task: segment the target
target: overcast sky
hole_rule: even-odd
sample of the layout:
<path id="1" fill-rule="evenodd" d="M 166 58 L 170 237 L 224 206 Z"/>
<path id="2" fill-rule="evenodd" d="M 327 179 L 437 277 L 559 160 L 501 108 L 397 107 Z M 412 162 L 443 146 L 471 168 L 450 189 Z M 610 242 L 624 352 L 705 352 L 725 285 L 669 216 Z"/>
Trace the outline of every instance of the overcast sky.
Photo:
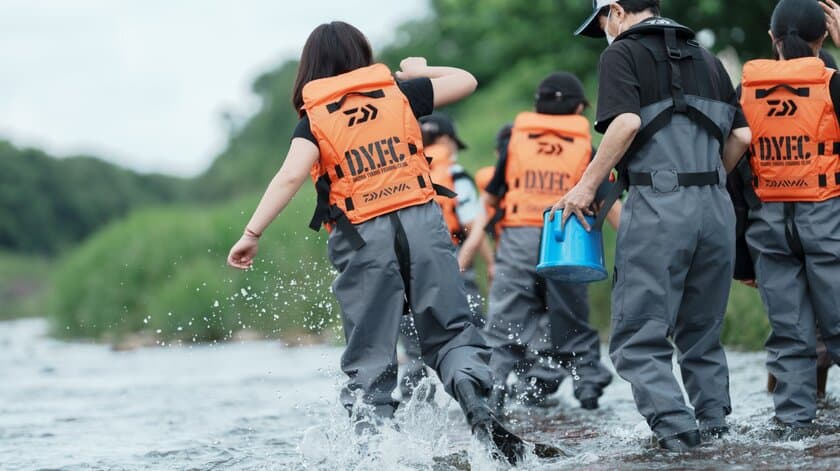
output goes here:
<path id="1" fill-rule="evenodd" d="M 356 25 L 379 47 L 388 42 L 399 23 L 426 13 L 426 0 L 355 0 L 0 0 L 0 139 L 8 139 L 20 146 L 36 146 L 58 155 L 90 153 L 137 170 L 192 176 L 204 170 L 224 144 L 226 132 L 219 115 L 227 109 L 244 116 L 254 112 L 256 104 L 248 89 L 255 76 L 289 58 L 297 57 L 309 32 L 320 23 L 338 18 Z"/>

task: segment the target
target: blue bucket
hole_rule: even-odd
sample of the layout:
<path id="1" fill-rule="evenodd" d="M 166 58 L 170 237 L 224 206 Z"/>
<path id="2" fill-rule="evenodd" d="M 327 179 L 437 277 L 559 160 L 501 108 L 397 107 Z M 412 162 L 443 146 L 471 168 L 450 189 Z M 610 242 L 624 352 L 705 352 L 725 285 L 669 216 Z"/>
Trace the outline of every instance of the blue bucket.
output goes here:
<path id="1" fill-rule="evenodd" d="M 548 279 L 566 283 L 590 283 L 604 280 L 609 276 L 605 268 L 602 232 L 594 230 L 590 232 L 586 231 L 576 216 L 572 215 L 566 223 L 565 228 L 561 226 L 562 211 L 557 211 L 554 220 L 550 221 L 550 210 L 544 212 L 544 224 L 542 234 L 539 264 L 536 269 L 540 275 Z M 595 223 L 595 218 L 586 216 L 587 221 L 591 227 Z"/>

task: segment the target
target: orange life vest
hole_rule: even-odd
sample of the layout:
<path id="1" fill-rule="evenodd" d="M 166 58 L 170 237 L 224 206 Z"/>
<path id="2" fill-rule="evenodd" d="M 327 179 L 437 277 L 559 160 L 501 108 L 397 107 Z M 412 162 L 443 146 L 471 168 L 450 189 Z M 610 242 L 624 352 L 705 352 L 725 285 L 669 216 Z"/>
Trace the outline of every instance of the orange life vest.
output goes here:
<path id="1" fill-rule="evenodd" d="M 430 202 L 435 196 L 428 163 L 424 155 L 421 130 L 409 103 L 385 65 L 377 64 L 340 75 L 310 82 L 303 89 L 304 108 L 309 119 L 311 130 L 318 142 L 320 158 L 310 171 L 319 193 L 319 204 L 310 226 L 316 230 L 324 223 L 353 224 L 358 224 L 403 208 Z M 356 246 L 364 245 L 362 240 Z"/>
<path id="2" fill-rule="evenodd" d="M 507 191 L 503 199 L 504 216 L 500 222 L 503 227 L 531 226 L 540 228 L 543 224 L 543 213 L 580 180 L 591 159 L 592 141 L 590 131 L 590 124 L 586 118 L 578 115 L 550 115 L 525 112 L 517 116 L 513 127 L 507 155 L 506 172 Z"/>
<path id="3" fill-rule="evenodd" d="M 453 192 L 455 191 L 455 181 L 452 171 L 451 151 L 447 146 L 439 144 L 433 144 L 425 147 L 425 153 L 430 160 L 431 174 L 432 181 L 436 184 L 445 188 Z M 435 200 L 441 207 L 444 219 L 450 233 L 453 242 L 456 246 L 462 244 L 466 236 L 465 231 L 459 220 L 457 213 L 458 200 L 444 195 L 436 195 Z"/>
<path id="4" fill-rule="evenodd" d="M 477 187 L 482 194 L 485 193 L 495 173 L 496 168 L 492 166 L 488 166 L 478 170 L 475 175 L 475 182 Z M 486 228 L 487 234 L 499 236 L 496 215 L 497 211 L 495 207 L 484 204 L 484 210 L 487 216 L 488 223 Z"/>
<path id="5" fill-rule="evenodd" d="M 756 194 L 763 201 L 770 202 L 823 201 L 840 195 L 840 130 L 829 88 L 829 84 L 834 72 L 828 69 L 818 57 L 783 61 L 757 59 L 744 65 L 741 103 L 752 132 L 751 159 Z"/>

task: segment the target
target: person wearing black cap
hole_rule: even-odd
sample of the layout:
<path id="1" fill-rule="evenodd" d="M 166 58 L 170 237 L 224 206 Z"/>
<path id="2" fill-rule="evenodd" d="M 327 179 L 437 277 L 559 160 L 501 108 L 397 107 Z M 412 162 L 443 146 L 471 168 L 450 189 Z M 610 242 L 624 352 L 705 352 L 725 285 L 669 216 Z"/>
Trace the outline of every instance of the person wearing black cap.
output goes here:
<path id="1" fill-rule="evenodd" d="M 568 72 L 556 72 L 545 78 L 538 87 L 535 100 L 536 112 L 523 112 L 517 116 L 508 141 L 503 144 L 495 173 L 483 197 L 485 204 L 502 207 L 503 215 L 498 222 L 501 232 L 497 250 L 496 273 L 489 295 L 488 319 L 485 334 L 494 351 L 490 362 L 497 383 L 493 394 L 495 406 L 501 409 L 507 397 L 516 396 L 525 406 L 541 406 L 551 404 L 545 400 L 557 390 L 567 371 L 573 371 L 575 396 L 583 409 L 596 409 L 604 388 L 611 382 L 611 374 L 600 362 L 600 343 L 598 334 L 589 324 L 589 307 L 586 286 L 564 284 L 544 279 L 536 273 L 544 211 L 575 183 L 593 155 L 589 121 L 582 114 L 588 104 L 581 81 Z M 486 218 L 480 218 L 462 249 L 459 261 L 463 268 L 483 239 Z M 512 371 L 518 379 L 511 391 L 507 390 L 507 379 Z"/>
<path id="2" fill-rule="evenodd" d="M 478 214 L 482 209 L 474 181 L 462 166 L 457 163 L 459 151 L 467 149 L 467 146 L 458 135 L 453 122 L 446 114 L 436 112 L 420 118 L 420 123 L 425 151 L 426 155 L 431 159 L 431 173 L 432 181 L 446 187 L 457 195 L 455 198 L 439 197 L 435 199 L 441 207 L 445 221 L 449 229 L 451 238 L 457 249 L 461 247 Z M 427 376 L 427 369 L 423 362 L 419 339 L 413 324 L 413 316 L 404 316 L 401 327 L 400 341 L 404 348 L 407 359 L 399 385 L 403 401 L 409 400 L 420 381 Z M 483 307 L 484 301 L 477 284 L 475 271 L 471 268 L 461 272 L 472 314 L 472 323 L 479 328 L 484 326 Z M 487 243 L 482 246 L 480 253 L 492 278 L 494 260 L 492 248 Z M 433 386 L 426 399 L 431 399 L 434 394 Z"/>
<path id="3" fill-rule="evenodd" d="M 731 412 L 728 365 L 719 338 L 730 289 L 735 244 L 734 213 L 725 185 L 727 171 L 733 168 L 749 145 L 751 135 L 730 79 L 719 60 L 698 45 L 692 30 L 660 15 L 659 0 L 597 0 L 593 13 L 576 33 L 592 37 L 606 37 L 609 45 L 601 57 L 596 130 L 605 134 L 596 156 L 576 187 L 570 190 L 554 207 L 563 210 L 563 218 L 578 217 L 587 228 L 583 214 L 593 214 L 592 205 L 598 184 L 616 167 L 619 171 L 617 190 L 610 194 L 606 206 L 630 187 L 618 233 L 612 302 L 611 358 L 619 375 L 631 384 L 636 404 L 664 450 L 682 451 L 699 445 L 703 435 L 714 437 L 727 432 L 726 416 Z M 684 385 L 693 408 L 686 403 L 671 365 L 676 346 Z"/>
<path id="4" fill-rule="evenodd" d="M 840 116 L 837 105 L 840 101 L 840 77 L 819 58 L 828 26 L 836 26 L 835 5 L 809 0 L 781 0 L 772 14 L 770 35 L 778 60 L 755 60 L 744 65 L 741 102 L 753 133 L 753 144 L 749 159 L 737 169 L 741 180 L 747 182 L 745 200 L 751 202 L 745 235 L 757 278 L 746 282 L 757 285 L 768 312 L 772 331 L 767 343 L 767 367 L 775 381 L 772 390 L 775 407 L 775 421 L 782 436 L 794 438 L 814 433 L 818 390 L 818 332 L 822 334 L 827 352 L 834 362 L 840 360 L 840 291 L 836 288 L 840 275 L 840 216 Z M 767 147 L 766 143 L 786 143 L 789 139 L 797 144 L 789 148 L 785 145 Z"/>

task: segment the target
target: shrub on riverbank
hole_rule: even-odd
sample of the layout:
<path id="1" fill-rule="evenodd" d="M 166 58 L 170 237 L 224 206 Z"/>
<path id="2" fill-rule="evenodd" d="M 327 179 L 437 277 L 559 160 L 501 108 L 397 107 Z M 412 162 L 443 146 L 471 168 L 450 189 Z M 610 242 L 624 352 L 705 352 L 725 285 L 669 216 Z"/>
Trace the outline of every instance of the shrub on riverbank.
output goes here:
<path id="1" fill-rule="evenodd" d="M 25 255 L 0 252 L 0 320 L 43 315 L 42 296 L 48 285 L 49 272 L 52 265 L 51 261 L 43 257 L 31 255 Z"/>
<path id="2" fill-rule="evenodd" d="M 179 207 L 143 210 L 97 234 L 63 260 L 55 274 L 48 310 L 53 332 L 63 337 L 117 340 L 128 334 L 145 331 L 162 340 L 212 341 L 228 339 L 239 330 L 256 330 L 268 337 L 294 337 L 311 331 L 321 332 L 337 314 L 329 288 L 330 270 L 324 259 L 325 238 L 306 229 L 312 197 L 299 198 L 265 235 L 254 271 L 242 273 L 225 266 L 226 251 L 238 237 L 256 203 L 256 197 L 248 197 L 217 207 Z"/>

